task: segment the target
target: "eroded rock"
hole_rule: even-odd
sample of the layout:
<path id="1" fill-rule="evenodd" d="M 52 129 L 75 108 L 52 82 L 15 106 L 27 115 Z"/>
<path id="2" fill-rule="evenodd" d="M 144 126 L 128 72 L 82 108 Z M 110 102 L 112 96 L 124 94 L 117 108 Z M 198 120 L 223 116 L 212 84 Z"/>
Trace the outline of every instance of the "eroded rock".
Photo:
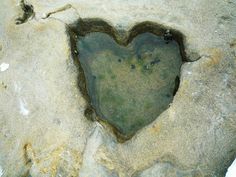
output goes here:
<path id="1" fill-rule="evenodd" d="M 22 10 L 16 1 L 9 1 L 5 0 L 0 2 L 0 39 L 3 49 L 0 54 L 0 63 L 8 63 L 10 67 L 4 72 L 0 72 L 0 108 L 0 171 L 1 177 L 10 176 L 53 176 L 66 175 L 77 176 L 81 175 L 94 176 L 89 169 L 90 165 L 94 167 L 95 175 L 112 176 L 130 176 L 134 175 L 151 176 L 153 171 L 166 176 L 172 171 L 180 176 L 188 175 L 190 171 L 195 171 L 197 176 L 224 176 L 227 168 L 235 158 L 236 152 L 236 114 L 236 85 L 235 52 L 234 41 L 236 34 L 235 3 L 217 0 L 184 1 L 186 0 L 170 1 L 161 0 L 155 1 L 150 0 L 126 1 L 112 1 L 108 0 L 80 1 L 74 0 L 70 1 L 70 7 L 62 11 L 58 10 L 67 5 L 68 1 L 60 0 L 52 2 L 47 1 L 27 0 L 27 4 L 33 5 L 35 17 L 18 26 L 14 23 Z M 78 86 L 80 75 L 78 64 L 72 57 L 73 53 L 68 30 L 80 18 L 84 19 L 100 18 L 112 26 L 129 31 L 134 26 L 142 22 L 149 21 L 180 31 L 184 34 L 183 39 L 187 61 L 196 61 L 185 63 L 181 69 L 179 89 L 170 107 L 165 111 L 153 122 L 141 130 L 132 138 L 124 143 L 118 143 L 113 133 L 106 124 L 89 121 L 83 114 L 88 105 Z M 21 114 L 20 100 L 24 100 L 24 105 L 29 111 L 28 115 Z M 160 165 L 169 170 L 160 172 Z M 43 19 L 44 15 L 51 13 L 48 17 Z M 97 145 L 92 152 L 93 144 Z"/>

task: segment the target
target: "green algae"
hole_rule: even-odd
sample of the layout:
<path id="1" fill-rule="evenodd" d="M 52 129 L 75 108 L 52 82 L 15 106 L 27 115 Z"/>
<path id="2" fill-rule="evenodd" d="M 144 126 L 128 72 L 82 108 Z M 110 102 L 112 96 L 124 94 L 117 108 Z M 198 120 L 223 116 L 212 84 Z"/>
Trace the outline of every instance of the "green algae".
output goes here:
<path id="1" fill-rule="evenodd" d="M 90 98 L 91 105 L 96 111 L 99 118 L 108 122 L 120 132 L 123 136 L 131 136 L 141 128 L 154 120 L 165 110 L 166 110 L 171 102 L 176 91 L 176 78 L 179 78 L 182 61 L 178 44 L 174 41 L 167 43 L 160 37 L 148 32 L 140 34 L 133 39 L 127 46 L 122 46 L 116 43 L 114 39 L 107 34 L 99 32 L 93 32 L 83 36 L 79 36 L 77 43 L 77 48 L 79 52 L 79 60 L 84 71 L 88 94 Z"/>

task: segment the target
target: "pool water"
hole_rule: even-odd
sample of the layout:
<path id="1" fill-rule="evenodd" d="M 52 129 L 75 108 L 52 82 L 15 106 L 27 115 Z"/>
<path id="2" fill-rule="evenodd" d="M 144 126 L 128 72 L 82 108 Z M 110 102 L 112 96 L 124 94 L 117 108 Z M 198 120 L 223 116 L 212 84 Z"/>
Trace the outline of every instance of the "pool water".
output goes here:
<path id="1" fill-rule="evenodd" d="M 103 120 L 106 121 L 118 130 L 123 136 L 130 136 L 146 125 L 155 120 L 161 113 L 167 109 L 172 100 L 178 86 L 181 65 L 182 61 L 178 44 L 175 40 L 168 43 L 161 37 L 148 32 L 140 34 L 133 39 L 127 46 L 118 45 L 112 37 L 107 34 L 99 32 L 93 32 L 83 36 L 79 36 L 77 43 L 77 48 L 79 52 L 79 60 L 85 74 L 86 84 L 91 106 L 95 109 L 98 117 Z"/>

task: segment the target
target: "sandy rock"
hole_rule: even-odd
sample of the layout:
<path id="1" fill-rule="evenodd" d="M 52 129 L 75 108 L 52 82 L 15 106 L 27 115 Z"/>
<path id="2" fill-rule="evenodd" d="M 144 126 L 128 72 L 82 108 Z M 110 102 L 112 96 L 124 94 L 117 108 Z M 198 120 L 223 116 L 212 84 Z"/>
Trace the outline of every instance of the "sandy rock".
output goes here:
<path id="1" fill-rule="evenodd" d="M 28 0 L 24 3 L 32 6 L 34 12 L 22 20 L 22 24 L 16 24 L 16 19 L 25 17 L 19 1 L 13 0 L 1 0 L 0 5 L 0 64 L 4 71 L 0 73 L 0 177 L 11 176 L 74 176 L 118 176 L 122 177 L 135 176 L 224 176 L 228 167 L 235 158 L 236 154 L 236 22 L 236 5 L 234 1 L 224 0 L 201 0 L 195 1 L 177 0 L 137 0 L 122 1 L 98 0 L 91 1 L 85 0 L 73 0 L 69 1 L 61 0 L 50 1 L 46 0 Z M 108 125 L 89 120 L 83 115 L 88 103 L 78 88 L 79 74 L 78 66 L 73 59 L 68 28 L 80 18 L 100 18 L 118 29 L 130 30 L 135 24 L 145 21 L 151 21 L 179 31 L 184 34 L 184 45 L 188 61 L 182 66 L 180 87 L 170 107 L 165 111 L 153 122 L 139 131 L 134 137 L 123 143 L 119 143 Z M 10 67 L 2 67 L 4 62 Z"/>

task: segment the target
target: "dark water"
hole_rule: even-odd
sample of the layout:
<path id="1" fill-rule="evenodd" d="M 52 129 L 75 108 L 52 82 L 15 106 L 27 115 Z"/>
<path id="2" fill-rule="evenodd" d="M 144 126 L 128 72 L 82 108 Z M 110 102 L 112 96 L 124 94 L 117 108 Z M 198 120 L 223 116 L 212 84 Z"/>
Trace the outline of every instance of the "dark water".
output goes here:
<path id="1" fill-rule="evenodd" d="M 144 126 L 156 119 L 168 106 L 171 103 L 180 72 L 180 68 L 182 63 L 178 45 L 174 40 L 167 44 L 162 38 L 150 33 L 144 33 L 139 35 L 126 47 L 118 45 L 110 36 L 104 33 L 94 32 L 88 34 L 84 37 L 80 37 L 77 43 L 77 47 L 79 52 L 79 59 L 85 74 L 88 93 L 91 99 L 91 103 L 100 118 L 105 120 L 118 129 L 120 133 L 127 136 L 131 135 Z"/>

